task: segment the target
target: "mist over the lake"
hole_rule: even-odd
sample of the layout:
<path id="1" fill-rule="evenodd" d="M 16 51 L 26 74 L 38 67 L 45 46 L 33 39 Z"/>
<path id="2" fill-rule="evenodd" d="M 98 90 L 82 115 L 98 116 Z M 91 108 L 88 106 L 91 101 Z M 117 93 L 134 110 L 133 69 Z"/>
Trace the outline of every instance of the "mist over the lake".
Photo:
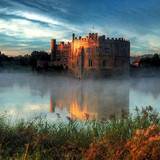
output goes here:
<path id="1" fill-rule="evenodd" d="M 160 90 L 159 82 L 159 78 L 142 78 L 112 79 L 110 78 L 106 79 L 89 79 L 79 80 L 64 76 L 57 76 L 51 73 L 36 73 L 0 73 L 0 111 L 2 112 L 6 111 L 14 117 L 12 118 L 31 118 L 37 115 L 43 114 L 48 119 L 55 121 L 57 118 L 56 113 L 59 113 L 64 122 L 67 116 L 74 118 L 81 119 L 85 118 L 86 113 L 88 113 L 91 119 L 96 118 L 104 118 L 108 117 L 111 113 L 120 113 L 122 109 L 129 111 L 133 113 L 136 106 L 140 108 L 150 105 L 159 112 Z"/>

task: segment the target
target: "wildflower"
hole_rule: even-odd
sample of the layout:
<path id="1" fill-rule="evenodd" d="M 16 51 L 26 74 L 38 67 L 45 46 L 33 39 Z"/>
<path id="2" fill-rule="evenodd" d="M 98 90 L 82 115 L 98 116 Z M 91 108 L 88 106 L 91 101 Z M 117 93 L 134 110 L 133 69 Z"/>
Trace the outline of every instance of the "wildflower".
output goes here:
<path id="1" fill-rule="evenodd" d="M 103 119 L 102 117 L 100 122 L 102 125 L 105 121 L 104 117 Z"/>
<path id="2" fill-rule="evenodd" d="M 26 151 L 25 155 L 23 159 L 25 160 L 27 156 L 29 147 L 29 144 L 26 144 Z"/>
<path id="3" fill-rule="evenodd" d="M 127 114 L 126 110 L 122 109 L 121 111 L 121 115 L 122 119 L 126 119 L 127 118 Z"/>
<path id="4" fill-rule="evenodd" d="M 31 129 L 27 129 L 27 130 L 21 132 L 22 135 L 26 135 L 30 134 L 34 135 L 35 133 L 35 131 Z"/>
<path id="5" fill-rule="evenodd" d="M 155 124 L 158 124 L 159 122 L 158 118 L 155 122 Z"/>
<path id="6" fill-rule="evenodd" d="M 115 113 L 114 113 L 110 115 L 109 116 L 109 120 L 115 119 Z"/>
<path id="7" fill-rule="evenodd" d="M 72 122 L 74 120 L 70 117 L 68 116 L 66 117 L 69 122 Z"/>
<path id="8" fill-rule="evenodd" d="M 128 126 L 129 128 L 132 124 L 132 122 L 128 122 Z"/>
<path id="9" fill-rule="evenodd" d="M 152 121 L 153 121 L 153 119 L 152 115 L 149 115 L 149 120 Z"/>
<path id="10" fill-rule="evenodd" d="M 61 118 L 59 113 L 56 113 L 58 119 Z"/>
<path id="11" fill-rule="evenodd" d="M 147 130 L 144 135 L 146 137 L 148 137 L 150 132 L 151 131 Z"/>
<path id="12" fill-rule="evenodd" d="M 149 137 L 149 142 L 151 142 L 155 140 L 156 138 L 155 137 L 151 137 L 150 139 Z"/>
<path id="13" fill-rule="evenodd" d="M 139 122 L 140 120 L 140 116 L 138 114 L 137 119 Z"/>
<path id="14" fill-rule="evenodd" d="M 141 135 L 141 132 L 138 128 L 136 131 L 136 135 Z"/>
<path id="15" fill-rule="evenodd" d="M 147 109 L 145 110 L 151 111 L 154 109 L 150 106 L 149 106 L 145 108 Z"/>
<path id="16" fill-rule="evenodd" d="M 85 113 L 86 120 L 89 120 L 89 114 Z"/>
<path id="17" fill-rule="evenodd" d="M 132 139 L 137 140 L 137 137 L 136 136 Z"/>
<path id="18" fill-rule="evenodd" d="M 137 105 L 135 111 L 138 112 L 139 111 L 139 107 L 138 109 Z"/>
<path id="19" fill-rule="evenodd" d="M 142 112 L 144 116 L 144 117 L 148 117 L 148 113 L 146 109 L 142 108 Z"/>
<path id="20" fill-rule="evenodd" d="M 149 126 L 148 130 L 152 131 L 156 129 L 156 125 L 154 124 L 151 126 Z"/>

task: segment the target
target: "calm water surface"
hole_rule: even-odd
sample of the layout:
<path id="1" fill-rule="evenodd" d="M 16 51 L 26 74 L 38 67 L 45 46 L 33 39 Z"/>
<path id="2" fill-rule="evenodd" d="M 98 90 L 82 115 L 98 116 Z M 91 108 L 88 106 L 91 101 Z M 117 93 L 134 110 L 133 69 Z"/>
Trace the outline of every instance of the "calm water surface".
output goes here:
<path id="1" fill-rule="evenodd" d="M 138 106 L 138 107 L 152 105 L 160 114 L 160 87 L 158 78 L 147 78 L 124 80 L 102 79 L 104 80 L 83 80 L 81 81 L 63 76 L 58 76 L 42 74 L 30 73 L 0 73 L 0 112 L 7 111 L 13 118 L 31 118 L 37 115 L 41 115 L 54 122 L 57 118 L 56 113 L 60 114 L 62 119 L 65 121 L 67 116 L 79 119 L 84 119 L 87 112 L 90 116 L 90 118 L 102 118 L 107 116 L 113 113 L 119 113 L 123 109 L 128 110 L 126 111 L 134 112 L 135 107 Z"/>

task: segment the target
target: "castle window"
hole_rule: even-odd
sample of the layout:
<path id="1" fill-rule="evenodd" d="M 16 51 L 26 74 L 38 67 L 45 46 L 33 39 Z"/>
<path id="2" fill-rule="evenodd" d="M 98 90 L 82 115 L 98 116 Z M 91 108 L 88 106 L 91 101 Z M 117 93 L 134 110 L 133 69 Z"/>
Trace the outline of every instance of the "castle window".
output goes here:
<path id="1" fill-rule="evenodd" d="M 100 50 L 100 48 L 98 47 L 96 47 L 96 52 L 99 52 Z"/>
<path id="2" fill-rule="evenodd" d="M 58 54 L 56 55 L 60 55 L 60 51 L 58 49 L 56 53 Z"/>
<path id="3" fill-rule="evenodd" d="M 124 67 L 124 62 L 122 60 L 122 67 Z"/>
<path id="4" fill-rule="evenodd" d="M 105 48 L 105 52 L 108 53 L 110 52 L 110 48 Z"/>
<path id="5" fill-rule="evenodd" d="M 90 48 L 86 48 L 86 53 L 90 53 Z"/>
<path id="6" fill-rule="evenodd" d="M 103 66 L 106 66 L 106 60 L 103 60 Z"/>
<path id="7" fill-rule="evenodd" d="M 79 61 L 77 59 L 77 67 L 79 67 Z"/>
<path id="8" fill-rule="evenodd" d="M 92 67 L 92 59 L 89 59 L 89 67 Z"/>

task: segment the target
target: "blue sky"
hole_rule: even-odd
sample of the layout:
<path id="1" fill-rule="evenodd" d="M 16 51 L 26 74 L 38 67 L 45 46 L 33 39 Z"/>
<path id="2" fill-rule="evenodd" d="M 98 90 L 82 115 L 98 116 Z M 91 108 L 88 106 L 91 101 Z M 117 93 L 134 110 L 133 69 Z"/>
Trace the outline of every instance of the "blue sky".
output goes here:
<path id="1" fill-rule="evenodd" d="M 50 38 L 56 38 L 58 42 L 62 40 L 66 42 L 71 41 L 71 36 L 73 32 L 78 36 L 86 36 L 88 33 L 93 31 L 92 27 L 94 23 L 95 28 L 94 31 L 100 35 L 104 34 L 108 37 L 123 37 L 131 41 L 131 55 L 135 55 L 160 53 L 160 0 L 0 0 L 0 50 L 9 55 L 30 54 L 34 50 L 45 50 L 50 52 Z"/>

